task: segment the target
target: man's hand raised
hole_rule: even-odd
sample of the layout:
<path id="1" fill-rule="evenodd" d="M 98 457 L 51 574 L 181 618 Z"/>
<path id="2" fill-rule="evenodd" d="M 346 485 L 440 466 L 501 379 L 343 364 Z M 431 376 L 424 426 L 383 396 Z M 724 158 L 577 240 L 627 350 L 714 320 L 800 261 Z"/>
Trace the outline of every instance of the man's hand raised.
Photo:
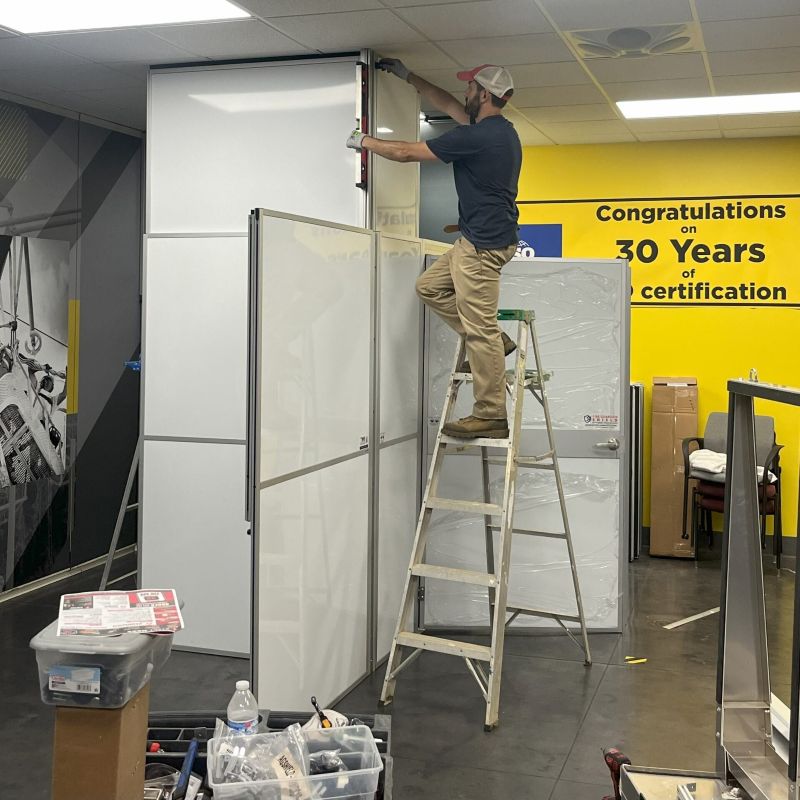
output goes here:
<path id="1" fill-rule="evenodd" d="M 400 59 L 388 58 L 379 60 L 376 64 L 376 68 L 393 74 L 404 81 L 408 81 L 408 79 L 410 72 Z"/>

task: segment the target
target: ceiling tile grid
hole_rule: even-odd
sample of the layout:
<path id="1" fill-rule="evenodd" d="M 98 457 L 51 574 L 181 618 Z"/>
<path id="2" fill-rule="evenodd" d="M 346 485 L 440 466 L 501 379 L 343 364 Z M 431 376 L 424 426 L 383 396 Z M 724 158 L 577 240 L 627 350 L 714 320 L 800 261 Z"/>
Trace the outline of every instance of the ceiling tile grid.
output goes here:
<path id="1" fill-rule="evenodd" d="M 119 123 L 144 127 L 144 95 L 149 64 L 323 53 L 372 47 L 379 54 L 400 58 L 414 71 L 462 99 L 464 86 L 454 72 L 483 62 L 508 65 L 517 88 L 507 112 L 526 144 L 541 144 L 798 134 L 798 115 L 747 115 L 740 117 L 624 121 L 615 104 L 621 100 L 800 91 L 800 7 L 795 0 L 437 0 L 233 0 L 254 19 L 25 36 L 0 27 L 0 90 Z M 653 55 L 594 57 L 579 53 L 574 32 L 606 32 L 620 28 L 654 28 L 686 25 L 696 33 L 682 52 Z"/>

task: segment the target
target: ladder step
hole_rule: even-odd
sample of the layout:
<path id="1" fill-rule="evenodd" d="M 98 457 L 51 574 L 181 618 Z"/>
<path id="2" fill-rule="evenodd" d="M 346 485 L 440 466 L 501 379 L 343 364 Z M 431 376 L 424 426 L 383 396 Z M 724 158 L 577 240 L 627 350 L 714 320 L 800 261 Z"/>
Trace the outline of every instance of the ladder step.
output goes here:
<path id="1" fill-rule="evenodd" d="M 503 512 L 502 506 L 494 504 L 482 502 L 460 500 L 438 497 L 428 497 L 426 508 L 434 509 L 472 513 L 495 516 L 501 516 Z"/>
<path id="2" fill-rule="evenodd" d="M 484 447 L 507 448 L 510 446 L 510 438 L 504 438 L 499 439 L 485 437 L 469 438 L 465 439 L 449 436 L 442 434 L 440 441 L 441 444 L 445 444 L 456 445 L 462 447 Z"/>
<path id="3" fill-rule="evenodd" d="M 512 534 L 518 534 L 560 539 L 566 539 L 566 534 L 563 532 L 553 532 L 527 529 L 517 528 L 512 528 Z M 494 525 L 487 526 L 492 532 L 500 532 L 500 526 Z"/>
<path id="4" fill-rule="evenodd" d="M 534 608 L 514 606 L 507 606 L 507 611 L 512 613 L 521 614 L 564 621 L 581 622 L 580 617 L 576 615 L 552 612 Z"/>
<path id="5" fill-rule="evenodd" d="M 481 645 L 451 640 L 417 633 L 403 632 L 397 636 L 397 644 L 404 646 L 443 653 L 449 655 L 458 655 L 462 657 L 486 661 L 491 661 L 490 647 Z"/>
<path id="6" fill-rule="evenodd" d="M 488 573 L 421 563 L 413 566 L 411 570 L 412 574 L 421 577 L 437 579 L 461 583 L 492 587 L 496 586 L 497 580 L 495 575 Z"/>

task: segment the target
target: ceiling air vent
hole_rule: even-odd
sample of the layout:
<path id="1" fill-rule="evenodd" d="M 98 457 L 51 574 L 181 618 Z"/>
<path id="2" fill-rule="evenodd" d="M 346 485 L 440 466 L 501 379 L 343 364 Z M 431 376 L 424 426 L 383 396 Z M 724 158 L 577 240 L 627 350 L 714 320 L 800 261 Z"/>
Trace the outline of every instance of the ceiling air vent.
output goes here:
<path id="1" fill-rule="evenodd" d="M 680 24 L 643 27 L 635 27 L 601 30 L 573 31 L 565 33 L 581 55 L 586 58 L 633 58 L 654 55 L 695 51 L 699 49 L 698 45 L 699 39 L 693 24 Z"/>

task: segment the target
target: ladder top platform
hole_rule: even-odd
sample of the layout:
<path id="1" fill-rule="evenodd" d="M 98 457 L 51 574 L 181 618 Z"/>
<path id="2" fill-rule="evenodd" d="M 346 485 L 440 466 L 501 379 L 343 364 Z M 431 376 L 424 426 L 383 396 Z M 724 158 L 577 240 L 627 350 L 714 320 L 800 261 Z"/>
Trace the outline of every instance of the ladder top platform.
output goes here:
<path id="1" fill-rule="evenodd" d="M 497 316 L 498 321 L 513 321 L 532 322 L 535 318 L 535 314 L 533 310 L 517 309 L 498 309 Z"/>

